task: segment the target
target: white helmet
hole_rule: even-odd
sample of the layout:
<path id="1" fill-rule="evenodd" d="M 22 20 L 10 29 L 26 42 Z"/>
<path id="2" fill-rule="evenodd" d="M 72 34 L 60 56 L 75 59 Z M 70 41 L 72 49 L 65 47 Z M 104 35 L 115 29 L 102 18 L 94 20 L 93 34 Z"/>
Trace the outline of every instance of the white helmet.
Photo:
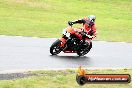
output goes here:
<path id="1" fill-rule="evenodd" d="M 87 17 L 89 18 L 91 22 L 95 22 L 96 16 L 95 15 L 91 15 Z"/>

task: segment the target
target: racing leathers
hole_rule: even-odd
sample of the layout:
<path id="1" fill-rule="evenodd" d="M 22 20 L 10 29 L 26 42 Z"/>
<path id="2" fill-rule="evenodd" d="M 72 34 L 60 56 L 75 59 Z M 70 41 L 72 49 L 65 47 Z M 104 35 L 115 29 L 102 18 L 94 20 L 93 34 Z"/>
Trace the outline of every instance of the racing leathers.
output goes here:
<path id="1" fill-rule="evenodd" d="M 90 41 L 94 38 L 96 37 L 96 30 L 95 23 L 93 21 L 89 21 L 91 20 L 87 17 L 85 18 L 80 20 L 74 21 L 70 21 L 67 23 L 71 26 L 74 24 L 80 23 L 78 24 L 83 24 L 83 27 L 81 29 L 85 31 L 82 32 L 82 36 L 84 36 L 88 35 L 84 40 L 86 41 L 84 42 L 89 42 Z"/>

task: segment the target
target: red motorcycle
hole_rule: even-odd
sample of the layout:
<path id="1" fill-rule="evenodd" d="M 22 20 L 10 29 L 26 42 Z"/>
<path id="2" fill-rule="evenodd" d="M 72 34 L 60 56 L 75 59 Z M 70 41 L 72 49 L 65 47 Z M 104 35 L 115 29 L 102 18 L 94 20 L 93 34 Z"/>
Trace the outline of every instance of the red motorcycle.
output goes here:
<path id="1" fill-rule="evenodd" d="M 84 30 L 80 28 L 81 29 L 74 28 L 71 26 L 69 26 L 63 30 L 63 33 L 62 38 L 58 39 L 52 44 L 50 48 L 50 52 L 52 55 L 56 55 L 60 53 L 62 51 L 65 53 L 76 53 L 80 56 L 84 56 L 85 55 L 89 52 L 92 47 L 92 43 L 90 39 L 89 40 L 89 42 L 85 42 L 85 38 L 89 38 L 89 35 L 88 36 L 86 32 L 84 32 Z"/>

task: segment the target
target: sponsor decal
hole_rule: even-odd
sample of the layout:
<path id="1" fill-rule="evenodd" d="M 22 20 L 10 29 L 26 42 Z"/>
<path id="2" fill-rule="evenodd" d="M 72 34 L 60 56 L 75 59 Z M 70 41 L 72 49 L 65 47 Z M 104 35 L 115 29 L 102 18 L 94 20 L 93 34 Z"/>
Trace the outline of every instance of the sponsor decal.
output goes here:
<path id="1" fill-rule="evenodd" d="M 87 83 L 130 83 L 131 81 L 131 76 L 128 74 L 87 74 L 85 70 L 80 67 L 79 66 L 78 72 L 76 76 L 76 80 L 79 85 L 83 85 Z"/>

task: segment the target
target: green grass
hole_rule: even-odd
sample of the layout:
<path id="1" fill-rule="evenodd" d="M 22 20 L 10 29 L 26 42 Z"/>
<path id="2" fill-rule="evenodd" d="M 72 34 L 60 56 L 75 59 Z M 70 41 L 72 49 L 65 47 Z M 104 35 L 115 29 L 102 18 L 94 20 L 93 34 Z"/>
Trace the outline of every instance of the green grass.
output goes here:
<path id="1" fill-rule="evenodd" d="M 26 78 L 17 79 L 13 80 L 6 80 L 0 81 L 0 88 L 80 88 L 80 86 L 77 84 L 75 78 L 76 80 L 76 74 L 74 70 L 62 70 L 58 71 L 41 71 L 29 72 L 30 74 L 34 74 L 39 76 L 33 76 Z M 86 84 L 83 86 L 81 86 L 81 88 L 132 88 L 132 83 L 128 83 L 130 84 Z M 132 69 L 113 70 L 108 69 L 106 70 L 87 70 L 87 73 L 90 74 L 128 74 L 132 75 Z"/>
<path id="2" fill-rule="evenodd" d="M 67 21 L 79 19 L 91 14 L 95 14 L 97 16 L 97 20 L 96 21 L 98 34 L 96 40 L 117 41 L 121 41 L 132 42 L 132 0 L 0 0 L 0 35 L 8 35 L 29 36 L 34 36 L 47 38 L 48 37 L 52 38 L 53 37 L 61 37 L 61 30 L 67 26 Z"/>

